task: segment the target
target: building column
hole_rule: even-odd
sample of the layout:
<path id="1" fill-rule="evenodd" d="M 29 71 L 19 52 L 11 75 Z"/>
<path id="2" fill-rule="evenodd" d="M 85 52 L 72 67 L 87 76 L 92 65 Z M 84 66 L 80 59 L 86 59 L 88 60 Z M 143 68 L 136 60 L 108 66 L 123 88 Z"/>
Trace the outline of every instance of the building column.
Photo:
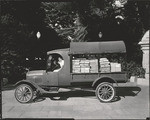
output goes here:
<path id="1" fill-rule="evenodd" d="M 141 49 L 143 52 L 143 54 L 142 65 L 145 70 L 146 74 L 145 72 L 145 76 L 146 80 L 149 80 L 149 29 L 144 35 L 142 39 L 139 43 L 140 46 L 141 44 Z"/>

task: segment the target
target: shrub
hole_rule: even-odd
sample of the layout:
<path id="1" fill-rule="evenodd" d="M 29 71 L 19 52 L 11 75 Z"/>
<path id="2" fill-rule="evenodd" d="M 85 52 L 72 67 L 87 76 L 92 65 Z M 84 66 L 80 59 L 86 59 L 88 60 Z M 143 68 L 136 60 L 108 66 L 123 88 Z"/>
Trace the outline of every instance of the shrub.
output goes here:
<path id="1" fill-rule="evenodd" d="M 3 85 L 16 83 L 18 81 L 24 78 L 25 72 L 25 67 L 22 66 L 24 65 L 19 64 L 21 63 L 19 62 L 24 60 L 20 59 L 21 58 L 17 56 L 20 56 L 11 51 L 6 51 L 7 52 L 3 52 L 1 55 L 1 73 L 2 83 Z"/>
<path id="2" fill-rule="evenodd" d="M 137 76 L 141 78 L 144 78 L 145 74 L 145 70 L 140 64 L 135 61 L 132 60 L 128 61 L 122 57 L 120 57 L 119 60 L 113 59 L 114 62 L 118 62 L 121 63 L 122 71 L 126 71 L 127 73 L 127 77 L 130 78 L 132 76 Z"/>
<path id="3" fill-rule="evenodd" d="M 131 62 L 127 63 L 126 72 L 127 70 L 128 77 L 135 76 L 139 76 L 137 77 L 144 78 L 145 76 L 145 69 L 135 62 L 133 61 L 129 61 Z"/>
<path id="4" fill-rule="evenodd" d="M 2 86 L 4 86 L 8 83 L 8 79 L 7 78 L 3 78 L 2 81 Z"/>

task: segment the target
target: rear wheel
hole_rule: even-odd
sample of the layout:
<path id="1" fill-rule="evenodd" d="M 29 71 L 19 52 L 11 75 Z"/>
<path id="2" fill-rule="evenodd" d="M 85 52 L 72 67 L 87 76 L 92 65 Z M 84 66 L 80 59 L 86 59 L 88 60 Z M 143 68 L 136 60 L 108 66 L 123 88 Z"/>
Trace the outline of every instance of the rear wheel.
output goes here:
<path id="1" fill-rule="evenodd" d="M 109 102 L 113 100 L 115 96 L 116 92 L 115 88 L 113 87 L 111 83 L 105 82 L 101 83 L 97 86 L 95 93 L 96 91 L 96 95 L 98 99 L 102 102 Z"/>
<path id="2" fill-rule="evenodd" d="M 32 101 L 33 99 L 33 94 L 34 96 L 33 90 L 29 85 L 25 84 L 22 84 L 18 86 L 15 91 L 15 97 L 18 102 L 23 103 L 27 103 Z"/>

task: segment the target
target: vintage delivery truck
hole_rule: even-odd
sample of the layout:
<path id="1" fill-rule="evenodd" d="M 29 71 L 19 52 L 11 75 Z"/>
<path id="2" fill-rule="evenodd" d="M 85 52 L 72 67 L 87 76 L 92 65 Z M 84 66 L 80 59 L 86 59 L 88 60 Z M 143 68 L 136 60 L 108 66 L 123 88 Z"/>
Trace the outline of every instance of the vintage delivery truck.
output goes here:
<path id="1" fill-rule="evenodd" d="M 91 88 L 93 89 L 98 99 L 102 102 L 109 102 L 113 100 L 115 96 L 116 92 L 114 85 L 118 85 L 118 83 L 126 83 L 127 79 L 126 72 L 122 71 L 120 63 L 110 62 L 108 58 L 104 57 L 106 53 L 107 54 L 112 54 L 117 53 L 121 54 L 126 52 L 126 48 L 124 42 L 122 41 L 110 41 L 108 42 L 72 42 L 70 43 L 70 47 L 71 48 L 54 50 L 47 52 L 47 66 L 46 70 L 40 70 L 28 71 L 26 75 L 26 79 L 20 81 L 16 83 L 15 96 L 16 100 L 20 102 L 21 103 L 27 103 L 32 101 L 34 96 L 38 96 L 38 94 L 47 93 L 53 93 L 52 89 L 50 88 L 57 88 L 56 93 L 59 88 L 74 87 L 72 88 L 78 87 L 85 88 L 83 87 Z"/>

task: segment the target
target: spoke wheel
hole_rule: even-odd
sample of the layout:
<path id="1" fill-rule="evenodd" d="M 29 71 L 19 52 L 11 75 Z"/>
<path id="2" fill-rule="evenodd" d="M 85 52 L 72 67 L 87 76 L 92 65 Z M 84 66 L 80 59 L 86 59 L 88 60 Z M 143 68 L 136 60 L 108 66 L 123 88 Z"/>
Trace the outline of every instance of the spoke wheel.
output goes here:
<path id="1" fill-rule="evenodd" d="M 113 85 L 107 82 L 105 82 L 100 84 L 99 84 L 96 89 L 96 95 L 98 99 L 102 102 L 109 102 L 113 100 L 115 96 L 116 92 L 114 87 L 112 86 Z"/>
<path id="2" fill-rule="evenodd" d="M 32 89 L 29 85 L 25 84 L 22 84 L 18 86 L 15 91 L 15 97 L 18 102 L 23 103 L 27 103 L 32 101 L 33 97 L 34 93 L 33 95 L 33 90 Z"/>

